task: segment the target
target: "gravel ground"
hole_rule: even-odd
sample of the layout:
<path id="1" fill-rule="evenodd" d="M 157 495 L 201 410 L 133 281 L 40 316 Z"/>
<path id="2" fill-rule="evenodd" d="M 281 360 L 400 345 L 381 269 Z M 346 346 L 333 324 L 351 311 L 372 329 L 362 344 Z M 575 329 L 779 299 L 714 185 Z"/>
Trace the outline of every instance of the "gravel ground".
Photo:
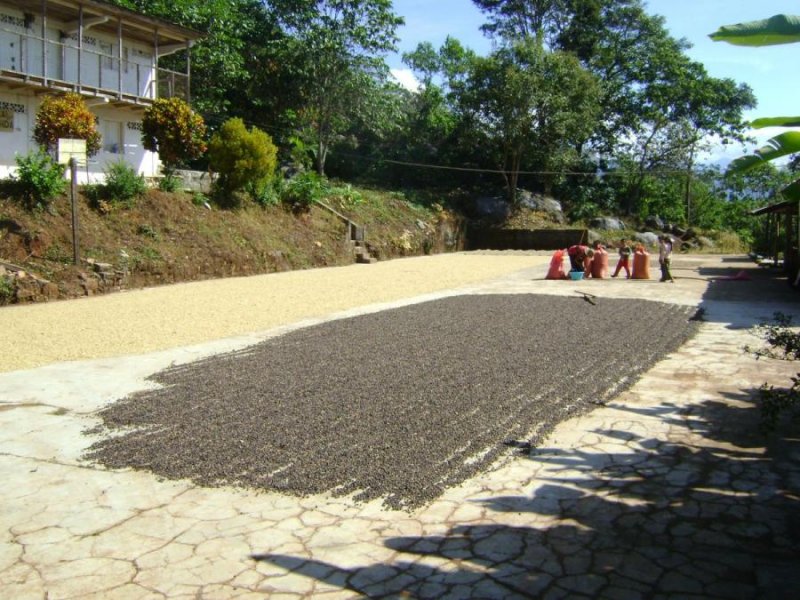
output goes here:
<path id="1" fill-rule="evenodd" d="M 204 281 L 164 286 L 75 300 L 0 308 L 0 372 L 31 368 L 55 362 L 101 358 L 151 352 L 253 333 L 374 303 L 389 302 L 468 285 L 549 263 L 549 253 L 511 252 L 472 252 L 408 258 L 381 262 L 371 265 L 356 265 Z"/>
<path id="2" fill-rule="evenodd" d="M 595 306 L 581 298 L 532 295 L 463 295 L 316 325 L 274 338 L 240 352 L 218 356 L 161 372 L 152 378 L 164 387 L 136 394 L 104 409 L 100 415 L 109 435 L 91 447 L 88 458 L 110 467 L 144 469 L 169 479 L 188 478 L 202 485 L 232 485 L 304 495 L 329 492 L 335 495 L 354 494 L 357 500 L 383 499 L 389 508 L 416 508 L 488 466 L 502 454 L 513 451 L 507 441 L 537 443 L 556 423 L 612 398 L 660 358 L 680 345 L 696 331 L 689 308 L 641 300 L 598 299 Z"/>

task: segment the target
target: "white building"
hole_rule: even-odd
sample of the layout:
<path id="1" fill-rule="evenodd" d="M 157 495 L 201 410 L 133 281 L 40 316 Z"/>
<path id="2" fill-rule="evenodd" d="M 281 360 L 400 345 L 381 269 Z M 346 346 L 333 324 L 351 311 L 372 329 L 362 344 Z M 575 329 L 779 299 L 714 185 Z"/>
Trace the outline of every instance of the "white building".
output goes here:
<path id="1" fill-rule="evenodd" d="M 190 76 L 188 51 L 193 42 L 201 36 L 197 32 L 98 0 L 0 0 L 0 177 L 6 177 L 16 168 L 15 155 L 24 155 L 38 148 L 32 137 L 37 110 L 44 95 L 71 92 L 80 93 L 96 117 L 102 138 L 102 150 L 91 158 L 79 177 L 83 182 L 101 179 L 107 164 L 124 159 L 145 176 L 157 175 L 159 167 L 158 155 L 144 150 L 141 141 L 141 121 L 144 110 L 155 98 L 178 96 L 189 102 Z M 180 73 L 158 68 L 158 59 L 178 51 L 187 52 L 186 72 Z"/>

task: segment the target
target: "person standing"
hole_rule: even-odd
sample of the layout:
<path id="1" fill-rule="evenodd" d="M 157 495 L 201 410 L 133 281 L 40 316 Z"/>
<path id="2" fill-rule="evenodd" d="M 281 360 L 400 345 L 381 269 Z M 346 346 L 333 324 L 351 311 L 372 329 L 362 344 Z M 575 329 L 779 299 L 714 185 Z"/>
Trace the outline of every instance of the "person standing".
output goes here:
<path id="1" fill-rule="evenodd" d="M 673 242 L 671 236 L 665 235 L 659 238 L 659 261 L 661 269 L 661 277 L 660 282 L 664 282 L 669 281 L 674 283 L 674 279 L 671 273 L 671 260 L 673 248 Z"/>
<path id="2" fill-rule="evenodd" d="M 631 279 L 631 258 L 633 251 L 627 239 L 622 239 L 618 249 L 619 259 L 612 277 L 617 277 L 621 269 L 625 270 L 627 279 Z"/>

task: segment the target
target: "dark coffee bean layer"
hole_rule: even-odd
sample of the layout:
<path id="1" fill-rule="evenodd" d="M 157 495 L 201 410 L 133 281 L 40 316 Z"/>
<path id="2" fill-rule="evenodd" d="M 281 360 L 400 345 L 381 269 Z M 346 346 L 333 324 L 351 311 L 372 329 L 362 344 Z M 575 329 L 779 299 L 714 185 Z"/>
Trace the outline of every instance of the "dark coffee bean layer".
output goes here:
<path id="1" fill-rule="evenodd" d="M 558 422 L 610 400 L 656 361 L 678 347 L 696 331 L 689 308 L 643 300 L 586 299 L 532 295 L 471 295 L 448 298 L 331 322 L 295 331 L 240 351 L 169 369 L 152 377 L 164 387 L 134 394 L 99 413 L 110 435 L 92 446 L 87 457 L 109 467 L 143 469 L 169 479 L 188 478 L 203 486 L 233 485 L 303 495 L 329 492 L 335 495 L 354 494 L 357 500 L 383 499 L 390 508 L 413 508 L 424 504 L 488 466 L 513 446 L 536 445 Z"/>

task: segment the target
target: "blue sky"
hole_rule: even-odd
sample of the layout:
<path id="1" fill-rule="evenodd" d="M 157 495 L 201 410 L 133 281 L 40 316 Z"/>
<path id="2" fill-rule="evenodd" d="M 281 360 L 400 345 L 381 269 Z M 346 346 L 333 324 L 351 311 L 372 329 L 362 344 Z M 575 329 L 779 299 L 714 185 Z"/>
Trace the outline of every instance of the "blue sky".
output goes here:
<path id="1" fill-rule="evenodd" d="M 739 0 L 645 0 L 648 12 L 665 16 L 667 27 L 674 37 L 687 39 L 694 46 L 688 53 L 695 60 L 702 63 L 712 76 L 729 78 L 749 84 L 753 88 L 759 106 L 745 115 L 749 118 L 764 116 L 791 116 L 800 115 L 800 44 L 796 44 L 758 48 L 746 48 L 709 40 L 708 35 L 722 25 L 765 18 L 781 13 L 800 14 L 800 0 L 762 0 L 758 2 Z M 487 54 L 491 44 L 478 29 L 486 19 L 470 0 L 393 0 L 395 14 L 405 17 L 406 25 L 399 30 L 401 53 L 413 50 L 419 42 L 430 41 L 437 49 L 449 34 L 480 54 Z M 715 159 L 733 158 L 741 153 L 741 148 L 732 148 L 724 152 L 720 150 L 715 153 Z M 388 58 L 389 67 L 399 70 L 404 68 L 398 54 Z M 757 132 L 757 136 L 761 141 L 781 131 L 774 129 Z"/>

